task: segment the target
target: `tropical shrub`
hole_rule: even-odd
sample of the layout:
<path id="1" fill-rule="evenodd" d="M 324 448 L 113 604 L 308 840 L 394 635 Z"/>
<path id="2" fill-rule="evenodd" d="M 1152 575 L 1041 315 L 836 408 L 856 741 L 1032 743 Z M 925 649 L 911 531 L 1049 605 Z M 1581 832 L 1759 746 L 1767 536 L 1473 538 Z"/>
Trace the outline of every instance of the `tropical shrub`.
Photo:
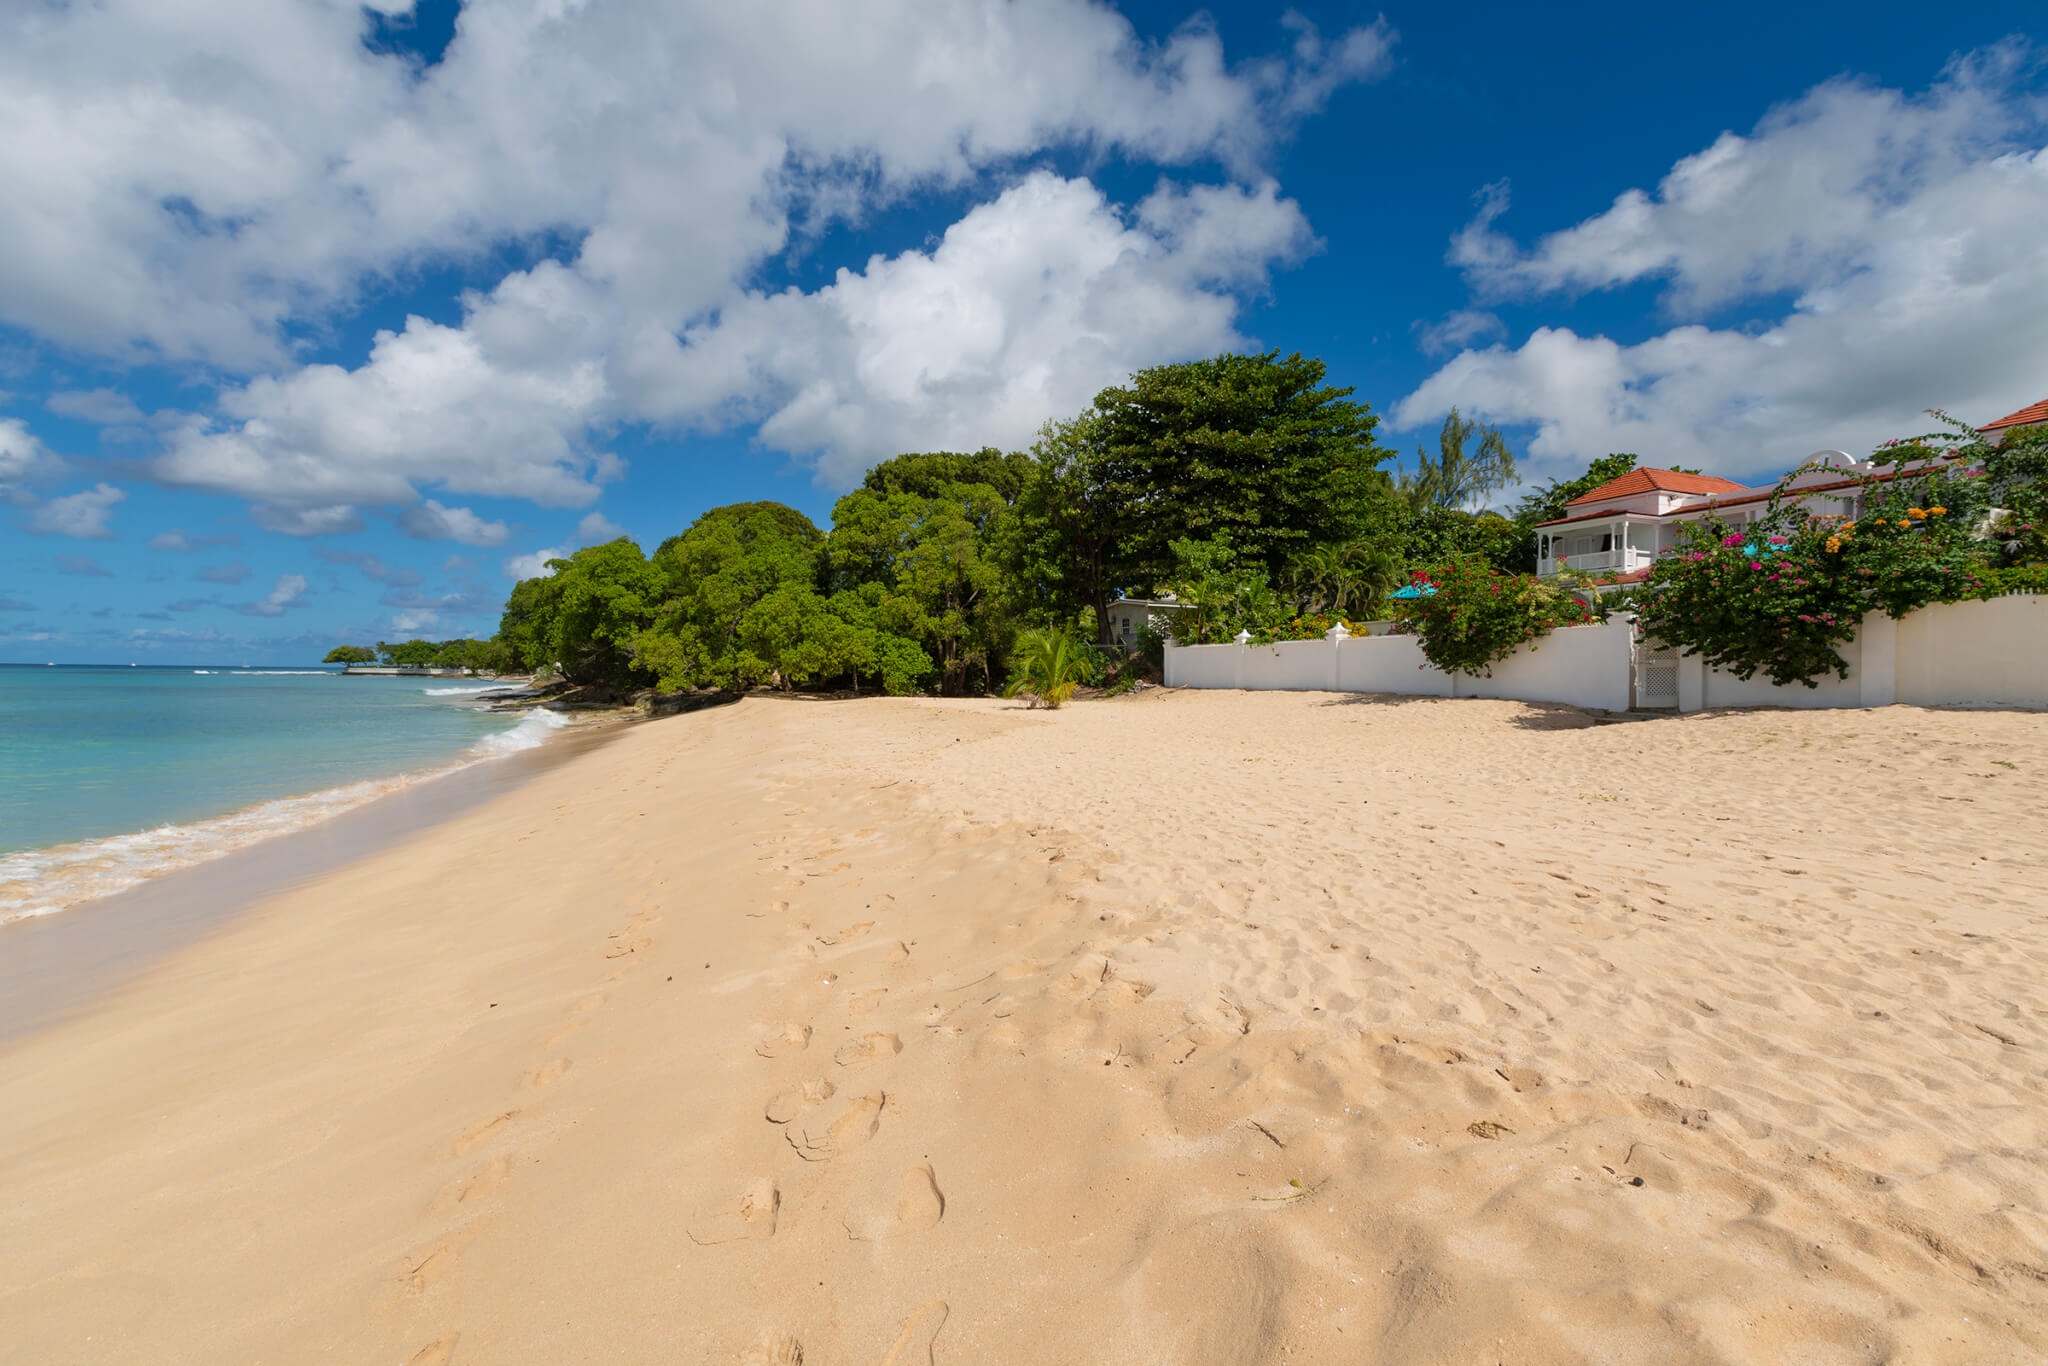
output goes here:
<path id="1" fill-rule="evenodd" d="M 1207 540 L 1183 539 L 1172 542 L 1176 569 L 1169 588 L 1183 608 L 1172 616 L 1172 632 L 1180 645 L 1226 643 L 1242 629 L 1258 634 L 1288 618 L 1289 612 L 1258 563 L 1240 556 L 1229 534 L 1221 533 Z"/>
<path id="2" fill-rule="evenodd" d="M 1311 613 L 1268 624 L 1251 635 L 1251 644 L 1268 644 L 1285 641 L 1313 640 L 1323 638 L 1331 628 L 1340 624 L 1353 634 L 1367 634 L 1363 626 L 1344 617 L 1328 613 Z"/>
<path id="3" fill-rule="evenodd" d="M 1993 499 L 2023 501 L 2031 495 L 2027 479 L 2012 477 L 2021 462 L 2009 460 L 2006 478 L 1993 478 L 1971 460 L 1991 453 L 1980 441 L 1966 456 L 1887 479 L 1865 478 L 1856 519 L 1808 515 L 1788 485 L 1804 468 L 1785 477 L 1756 525 L 1736 530 L 1713 518 L 1681 527 L 1679 547 L 1659 560 L 1634 602 L 1644 636 L 1745 680 L 1761 672 L 1775 684 L 1815 687 L 1824 675 L 1847 678 L 1848 666 L 1837 648 L 1854 639 L 1865 614 L 1879 610 L 1894 619 L 1926 604 L 1992 595 L 1986 584 L 1998 547 L 1983 534 L 1993 522 Z M 1929 459 L 1952 455 L 1921 438 L 1887 448 L 1894 459 Z"/>
<path id="4" fill-rule="evenodd" d="M 1033 707 L 1057 708 L 1063 705 L 1090 676 L 1090 661 L 1086 646 L 1065 632 L 1051 629 L 1036 629 L 1020 633 L 1015 642 L 1012 656 L 1015 673 L 1004 693 L 1007 697 L 1026 696 Z"/>
<path id="5" fill-rule="evenodd" d="M 1501 574 L 1478 560 L 1458 558 L 1432 571 L 1415 571 L 1414 583 L 1436 590 L 1419 598 L 1398 600 L 1395 619 L 1417 636 L 1426 659 L 1443 672 L 1487 677 L 1491 664 L 1559 627 L 1586 624 L 1597 620 L 1597 614 L 1565 584 L 1528 575 Z"/>
<path id="6" fill-rule="evenodd" d="M 1734 532 L 1715 518 L 1681 527 L 1679 546 L 1656 564 L 1648 583 L 1634 598 L 1641 634 L 1661 646 L 1703 656 L 1707 664 L 1746 680 L 1761 671 L 1780 686 L 1797 680 L 1815 687 L 1820 676 L 1831 670 L 1845 677 L 1848 669 L 1835 647 L 1853 638 L 1861 615 L 1859 594 L 1828 556 L 1840 554 L 1812 535 L 1795 538 Z"/>

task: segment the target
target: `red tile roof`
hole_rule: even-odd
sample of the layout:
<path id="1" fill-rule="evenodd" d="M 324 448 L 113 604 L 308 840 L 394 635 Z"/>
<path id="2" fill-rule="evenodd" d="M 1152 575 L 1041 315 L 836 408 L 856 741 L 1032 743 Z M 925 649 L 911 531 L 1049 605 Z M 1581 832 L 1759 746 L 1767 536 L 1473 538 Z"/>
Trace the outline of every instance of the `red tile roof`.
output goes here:
<path id="1" fill-rule="evenodd" d="M 1754 491 L 1740 485 L 1732 485 L 1745 496 L 1737 498 L 1714 498 L 1703 504 L 1695 504 L 1662 514 L 1608 510 L 1585 513 L 1536 525 L 1538 529 L 1577 521 L 1626 516 L 1633 518 L 1682 518 L 1689 514 L 1769 500 L 1773 493 L 1772 487 Z M 1859 487 L 1866 483 L 1883 482 L 1910 474 L 1923 473 L 1927 467 L 1923 465 L 1910 468 L 1884 470 L 1864 478 L 1848 479 L 1797 487 L 1787 491 L 1788 499 L 1796 500 L 1809 495 Z"/>
<path id="2" fill-rule="evenodd" d="M 1638 468 L 1569 501 L 1568 506 L 1654 491 L 1664 491 L 1689 494 L 1701 494 L 1743 490 L 1746 486 L 1723 478 L 1662 469 Z"/>
<path id="3" fill-rule="evenodd" d="M 2038 423 L 2048 422 L 2048 398 L 2017 411 L 1982 425 L 1981 430 L 1995 430 Z"/>

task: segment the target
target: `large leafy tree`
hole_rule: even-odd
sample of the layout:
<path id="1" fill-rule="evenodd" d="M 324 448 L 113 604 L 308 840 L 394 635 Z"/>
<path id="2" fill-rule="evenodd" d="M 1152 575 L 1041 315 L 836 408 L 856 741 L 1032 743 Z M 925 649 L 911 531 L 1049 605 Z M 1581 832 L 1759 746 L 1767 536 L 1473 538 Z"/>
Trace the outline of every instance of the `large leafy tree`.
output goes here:
<path id="1" fill-rule="evenodd" d="M 802 512 L 774 502 L 751 502 L 711 509 L 681 534 L 662 542 L 651 563 L 660 583 L 660 607 L 652 626 L 641 633 L 636 648 L 655 670 L 663 688 L 697 685 L 744 687 L 785 679 L 779 666 L 778 644 L 799 637 L 822 607 L 816 590 L 824 535 Z"/>
<path id="2" fill-rule="evenodd" d="M 502 614 L 496 639 L 504 645 L 515 666 L 536 672 L 551 666 L 555 660 L 553 634 L 561 587 L 552 574 L 521 580 L 513 586 Z"/>
<path id="3" fill-rule="evenodd" d="M 862 617 L 881 614 L 884 629 L 915 642 L 937 668 L 941 690 L 952 694 L 986 686 L 1012 631 L 996 549 L 1011 518 L 1011 503 L 1030 472 L 1028 458 L 989 451 L 970 456 L 916 454 L 896 457 L 870 471 L 863 485 L 837 503 L 826 550 L 830 582 L 840 589 L 876 585 L 881 591 L 862 600 Z"/>
<path id="4" fill-rule="evenodd" d="M 1174 541 L 1226 536 L 1240 560 L 1278 578 L 1290 562 L 1316 547 L 1356 540 L 1384 521 L 1388 483 L 1378 466 L 1389 454 L 1372 439 L 1377 418 L 1345 388 L 1327 386 L 1322 361 L 1275 352 L 1224 356 L 1138 371 L 1126 385 L 1103 390 L 1085 414 L 1047 427 L 1034 451 L 1040 466 L 1021 498 L 1017 564 L 1029 592 L 1093 609 L 1098 636 L 1107 630 L 1107 604 L 1118 589 L 1151 587 L 1174 574 Z"/>
<path id="5" fill-rule="evenodd" d="M 581 549 L 565 560 L 549 561 L 554 571 L 546 597 L 551 608 L 546 620 L 546 643 L 552 659 L 570 682 L 619 690 L 645 686 L 652 681 L 652 672 L 636 650 L 637 639 L 654 616 L 662 581 L 635 542 L 623 536 L 610 542 Z"/>

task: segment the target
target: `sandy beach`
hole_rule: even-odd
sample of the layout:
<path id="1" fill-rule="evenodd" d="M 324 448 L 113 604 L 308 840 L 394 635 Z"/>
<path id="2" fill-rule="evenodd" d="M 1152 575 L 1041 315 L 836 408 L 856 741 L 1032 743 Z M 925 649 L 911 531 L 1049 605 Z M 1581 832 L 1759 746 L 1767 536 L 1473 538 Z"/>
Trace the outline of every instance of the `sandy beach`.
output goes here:
<path id="1" fill-rule="evenodd" d="M 644 724 L 447 823 L 261 903 L 76 1017 L 0 1045 L 0 1361 L 27 1363 L 1057 1363 L 2015 1363 L 2048 1360 L 2048 850 L 2048 716 L 1924 711 L 1718 713 L 1607 723 L 1565 707 L 1369 696 L 1160 692 L 1044 713 L 993 700 L 749 700 Z"/>

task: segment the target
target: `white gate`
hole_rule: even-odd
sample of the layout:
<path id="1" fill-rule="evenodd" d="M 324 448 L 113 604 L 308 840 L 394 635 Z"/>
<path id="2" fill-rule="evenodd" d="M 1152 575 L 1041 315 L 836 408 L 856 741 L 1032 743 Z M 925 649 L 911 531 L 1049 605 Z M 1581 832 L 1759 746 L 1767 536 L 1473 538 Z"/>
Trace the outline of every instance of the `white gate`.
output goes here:
<path id="1" fill-rule="evenodd" d="M 1676 710 L 1679 704 L 1679 655 L 1675 649 L 1656 649 L 1641 637 L 1635 642 L 1632 696 L 1632 710 Z"/>

